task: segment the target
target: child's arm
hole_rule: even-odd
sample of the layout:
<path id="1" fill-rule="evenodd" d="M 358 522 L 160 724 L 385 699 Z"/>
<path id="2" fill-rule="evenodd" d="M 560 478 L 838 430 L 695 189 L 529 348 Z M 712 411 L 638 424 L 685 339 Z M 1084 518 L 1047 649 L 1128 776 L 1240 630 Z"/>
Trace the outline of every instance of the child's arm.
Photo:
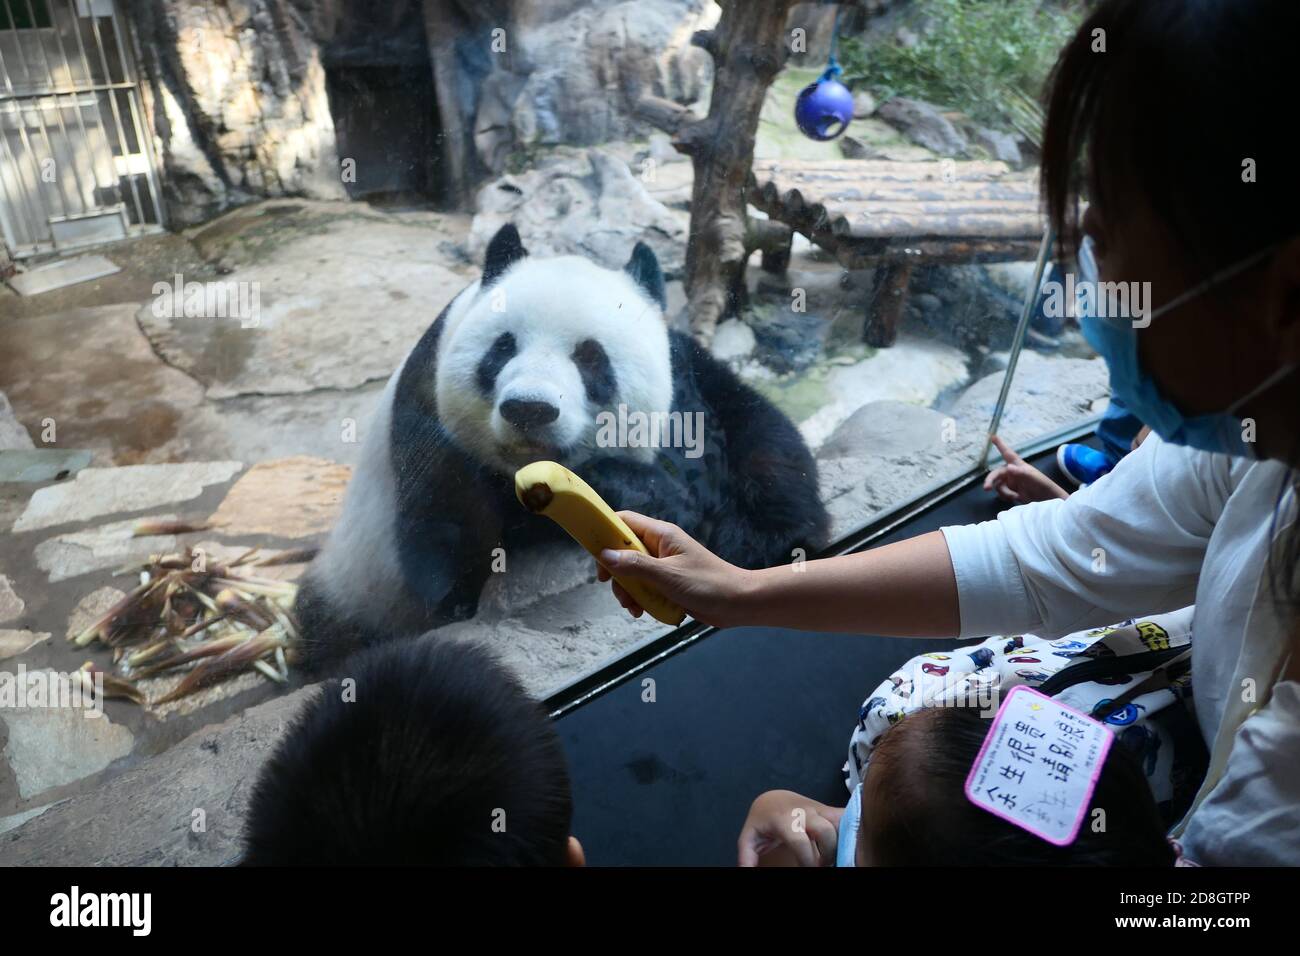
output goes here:
<path id="1" fill-rule="evenodd" d="M 723 561 L 676 526 L 627 511 L 619 513 L 645 544 L 652 557 L 629 551 L 602 551 L 597 572 L 600 580 L 609 580 L 608 568 L 621 575 L 645 581 L 702 622 L 718 626 L 761 624 L 812 630 L 871 633 L 894 636 L 956 636 L 959 630 L 958 589 L 946 542 L 938 531 L 857 554 L 754 571 L 742 569 Z M 615 581 L 613 588 L 620 603 L 638 618 L 643 611 Z"/>
<path id="2" fill-rule="evenodd" d="M 992 435 L 992 442 L 1004 458 L 1004 464 L 994 469 L 985 478 L 984 489 L 995 493 L 1004 500 L 1017 504 L 1029 502 L 1069 498 L 1069 493 L 1036 467 L 1026 462 L 996 435 Z"/>

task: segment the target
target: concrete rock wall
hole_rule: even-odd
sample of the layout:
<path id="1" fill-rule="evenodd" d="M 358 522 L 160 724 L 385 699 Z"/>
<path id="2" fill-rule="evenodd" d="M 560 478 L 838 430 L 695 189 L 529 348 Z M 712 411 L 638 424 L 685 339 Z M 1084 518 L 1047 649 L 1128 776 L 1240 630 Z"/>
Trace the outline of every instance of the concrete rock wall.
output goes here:
<path id="1" fill-rule="evenodd" d="M 149 0 L 126 8 L 137 34 L 144 83 L 152 108 L 152 126 L 163 164 L 163 192 L 170 223 L 184 226 L 207 220 L 226 208 L 253 198 L 295 195 L 317 198 L 343 198 L 334 134 L 319 53 L 319 36 L 327 29 L 333 3 L 314 3 L 309 0 L 230 0 L 217 4 L 177 0 Z"/>
<path id="2" fill-rule="evenodd" d="M 219 4 L 185 0 L 146 0 L 126 8 L 136 32 L 147 101 L 163 167 L 164 198 L 171 223 L 191 226 L 249 199 L 297 196 L 326 199 L 345 198 L 321 52 L 365 12 L 352 0 L 228 0 Z M 650 130 L 631 117 L 631 106 L 644 91 L 688 104 L 707 94 L 712 68 L 708 55 L 690 45 L 691 33 L 716 21 L 717 7 L 706 0 L 506 0 L 472 4 L 461 0 L 401 0 L 423 8 L 432 70 L 444 110 L 451 105 L 458 115 L 442 117 L 444 155 L 453 189 L 465 202 L 475 181 L 504 169 L 511 157 L 534 147 L 561 144 L 586 145 L 643 135 Z"/>
<path id="3" fill-rule="evenodd" d="M 465 107 L 464 122 L 472 132 L 475 163 L 488 172 L 501 173 L 515 153 L 537 146 L 594 144 L 644 135 L 649 129 L 631 116 L 635 101 L 643 92 L 689 104 L 708 94 L 713 63 L 705 52 L 690 45 L 691 34 L 715 24 L 719 10 L 707 0 L 514 0 L 493 19 L 480 16 L 461 42 L 480 48 L 496 29 L 496 45 L 479 65 L 485 72 Z"/>

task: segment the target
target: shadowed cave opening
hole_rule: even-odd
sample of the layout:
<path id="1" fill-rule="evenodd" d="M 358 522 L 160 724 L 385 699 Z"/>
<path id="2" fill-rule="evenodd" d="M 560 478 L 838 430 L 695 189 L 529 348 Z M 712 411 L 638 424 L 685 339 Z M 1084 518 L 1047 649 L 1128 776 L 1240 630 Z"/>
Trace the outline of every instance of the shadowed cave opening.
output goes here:
<path id="1" fill-rule="evenodd" d="M 437 205 L 446 199 L 446 185 L 442 176 L 438 142 L 441 126 L 421 4 L 416 0 L 403 0 L 379 6 L 359 0 L 344 2 L 335 38 L 321 48 L 328 97 L 336 131 L 338 152 L 349 197 L 388 207 Z"/>

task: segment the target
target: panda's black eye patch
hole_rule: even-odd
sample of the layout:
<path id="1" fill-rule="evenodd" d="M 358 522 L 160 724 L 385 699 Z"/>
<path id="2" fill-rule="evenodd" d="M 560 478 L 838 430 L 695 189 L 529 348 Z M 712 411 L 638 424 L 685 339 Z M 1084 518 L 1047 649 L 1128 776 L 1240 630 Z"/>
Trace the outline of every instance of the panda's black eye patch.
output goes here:
<path id="1" fill-rule="evenodd" d="M 476 369 L 477 384 L 484 395 L 492 395 L 496 379 L 502 369 L 517 353 L 516 341 L 512 333 L 506 332 L 498 336 L 489 349 L 482 357 Z"/>
<path id="2" fill-rule="evenodd" d="M 616 391 L 616 382 L 612 365 L 603 347 L 594 339 L 587 339 L 577 344 L 571 356 L 580 372 L 588 398 L 593 404 L 603 405 L 612 400 Z"/>

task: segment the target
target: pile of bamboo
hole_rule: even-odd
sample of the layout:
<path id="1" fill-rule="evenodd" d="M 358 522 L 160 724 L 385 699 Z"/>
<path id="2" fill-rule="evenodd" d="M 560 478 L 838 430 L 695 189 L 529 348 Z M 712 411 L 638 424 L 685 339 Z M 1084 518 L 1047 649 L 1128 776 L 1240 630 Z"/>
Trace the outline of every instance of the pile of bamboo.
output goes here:
<path id="1" fill-rule="evenodd" d="M 97 642 L 112 649 L 115 672 L 103 671 L 103 696 L 123 698 L 156 706 L 171 702 L 251 668 L 278 683 L 287 682 L 299 631 L 290 611 L 298 588 L 292 583 L 254 576 L 251 572 L 260 567 L 296 563 L 311 558 L 309 553 L 289 552 L 258 560 L 256 547 L 230 562 L 210 562 L 204 552 L 189 547 L 179 553 L 152 555 L 143 565 L 128 569 L 139 574 L 139 585 L 81 632 L 68 636 L 80 648 Z M 149 700 L 139 684 L 142 679 L 183 671 L 185 676 L 177 686 L 158 699 Z M 82 669 L 83 680 L 90 680 L 102 670 L 89 661 Z"/>

